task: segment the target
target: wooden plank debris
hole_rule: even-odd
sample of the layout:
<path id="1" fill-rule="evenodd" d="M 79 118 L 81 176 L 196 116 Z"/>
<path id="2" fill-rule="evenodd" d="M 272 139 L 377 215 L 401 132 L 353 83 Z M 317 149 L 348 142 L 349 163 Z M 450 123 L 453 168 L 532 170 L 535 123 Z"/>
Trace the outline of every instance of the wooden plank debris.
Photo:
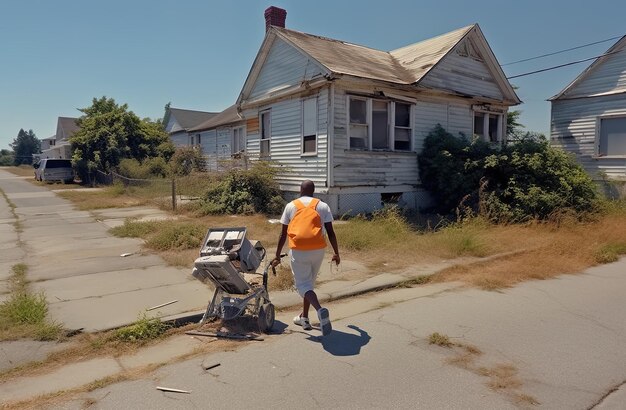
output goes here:
<path id="1" fill-rule="evenodd" d="M 146 311 L 150 311 L 156 309 L 178 302 L 178 300 L 173 300 L 169 302 L 168 302 L 155 306 L 151 307 L 147 309 L 146 310 Z"/>
<path id="2" fill-rule="evenodd" d="M 217 367 L 221 365 L 221 363 L 215 363 L 210 365 L 204 366 L 203 364 L 203 369 L 205 370 L 209 370 Z"/>
<path id="3" fill-rule="evenodd" d="M 189 394 L 192 392 L 190 391 L 184 390 L 166 387 L 158 386 L 156 386 L 156 389 L 161 391 L 168 392 L 180 393 Z"/>

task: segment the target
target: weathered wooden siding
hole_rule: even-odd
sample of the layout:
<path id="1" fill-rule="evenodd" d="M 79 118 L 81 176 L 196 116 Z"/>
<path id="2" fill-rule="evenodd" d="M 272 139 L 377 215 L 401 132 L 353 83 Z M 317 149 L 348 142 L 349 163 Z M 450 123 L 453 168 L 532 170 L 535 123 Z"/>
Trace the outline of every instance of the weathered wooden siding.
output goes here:
<path id="1" fill-rule="evenodd" d="M 328 97 L 328 90 L 324 87 L 317 95 L 318 119 L 317 156 L 305 156 L 301 155 L 302 147 L 302 98 L 297 97 L 255 109 L 246 110 L 243 114 L 249 127 L 258 116 L 259 111 L 271 109 L 271 127 L 270 158 L 285 170 L 279 173 L 277 180 L 282 187 L 288 189 L 296 189 L 304 178 L 310 179 L 319 187 L 326 187 L 327 161 Z M 251 158 L 258 158 L 260 131 L 258 127 L 247 130 L 247 150 Z M 314 96 L 308 96 L 304 98 L 311 98 Z"/>
<path id="2" fill-rule="evenodd" d="M 598 117 L 610 115 L 626 115 L 626 94 L 608 96 L 565 100 L 557 100 L 552 102 L 551 126 L 551 144 L 575 154 L 578 160 L 593 178 L 598 178 L 598 172 L 602 172 L 611 177 L 626 177 L 626 158 L 607 157 L 595 158 L 600 136 L 596 136 Z"/>
<path id="3" fill-rule="evenodd" d="M 185 131 L 181 131 L 171 134 L 170 133 L 170 138 L 175 147 L 184 147 L 189 145 L 189 136 L 187 132 Z"/>
<path id="4" fill-rule="evenodd" d="M 626 92 L 626 50 L 622 50 L 621 52 L 608 56 L 602 61 L 592 70 L 586 74 L 584 78 L 565 93 L 565 98 L 572 98 L 596 95 L 606 93 Z"/>
<path id="5" fill-rule="evenodd" d="M 320 76 L 322 69 L 315 62 L 305 56 L 292 46 L 281 39 L 277 38 L 272 45 L 266 60 L 250 93 L 249 99 L 253 99 L 291 86 L 298 85 L 304 80 L 308 80 L 315 76 Z"/>
<path id="6" fill-rule="evenodd" d="M 417 167 L 417 154 L 413 152 L 382 152 L 350 150 L 347 133 L 347 95 L 345 90 L 336 87 L 334 100 L 335 108 L 334 136 L 333 157 L 334 187 L 343 187 L 405 185 L 417 185 L 418 172 Z"/>
<path id="7" fill-rule="evenodd" d="M 468 56 L 461 56 L 452 50 L 433 70 L 432 69 L 420 83 L 425 86 L 438 89 L 454 91 L 463 94 L 474 96 L 482 96 L 498 100 L 503 100 L 504 96 L 490 71 L 485 63 Z"/>
<path id="8" fill-rule="evenodd" d="M 334 158 L 334 185 L 338 187 L 372 186 L 413 185 L 419 184 L 417 161 L 417 153 L 421 151 L 424 139 L 433 129 L 438 124 L 451 133 L 455 135 L 462 133 L 469 136 L 472 132 L 473 120 L 473 114 L 470 102 L 465 102 L 460 99 L 448 100 L 444 98 L 420 96 L 414 108 L 413 146 L 416 152 L 381 152 L 349 150 L 347 131 L 347 94 L 345 89 L 335 88 Z"/>

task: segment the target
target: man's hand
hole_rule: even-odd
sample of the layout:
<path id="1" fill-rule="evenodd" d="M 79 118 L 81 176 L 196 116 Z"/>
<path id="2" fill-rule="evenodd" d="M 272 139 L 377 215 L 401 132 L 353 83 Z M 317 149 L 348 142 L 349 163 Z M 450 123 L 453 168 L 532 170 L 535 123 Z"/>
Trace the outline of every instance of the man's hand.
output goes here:
<path id="1" fill-rule="evenodd" d="M 338 267 L 339 263 L 340 265 L 340 256 L 338 254 L 334 254 L 331 260 L 331 262 L 334 261 Z"/>
<path id="2" fill-rule="evenodd" d="M 281 262 L 281 258 L 280 256 L 276 256 L 271 262 L 271 266 L 274 267 L 278 266 Z"/>

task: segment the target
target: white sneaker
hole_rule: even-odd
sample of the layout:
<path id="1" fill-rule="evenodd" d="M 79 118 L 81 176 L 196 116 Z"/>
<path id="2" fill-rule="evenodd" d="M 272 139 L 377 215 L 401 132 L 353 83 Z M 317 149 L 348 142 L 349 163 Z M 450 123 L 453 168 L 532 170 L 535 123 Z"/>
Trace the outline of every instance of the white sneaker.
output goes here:
<path id="1" fill-rule="evenodd" d="M 332 326 L 330 321 L 328 309 L 324 308 L 320 308 L 317 312 L 323 337 L 324 336 L 326 336 L 330 334 L 332 330 Z"/>
<path id="2" fill-rule="evenodd" d="M 311 324 L 310 323 L 309 318 L 303 317 L 299 315 L 294 317 L 293 322 L 296 325 L 300 326 L 305 330 L 311 330 L 312 328 Z"/>

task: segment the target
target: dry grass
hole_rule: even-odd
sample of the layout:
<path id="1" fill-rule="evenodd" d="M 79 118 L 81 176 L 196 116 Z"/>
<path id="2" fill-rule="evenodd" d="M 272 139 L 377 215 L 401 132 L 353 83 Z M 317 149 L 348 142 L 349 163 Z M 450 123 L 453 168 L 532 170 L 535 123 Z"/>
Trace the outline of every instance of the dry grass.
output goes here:
<path id="1" fill-rule="evenodd" d="M 601 217 L 596 221 L 557 227 L 550 224 L 496 227 L 485 235 L 498 243 L 510 244 L 509 249 L 530 249 L 522 253 L 482 263 L 454 267 L 436 274 L 431 278 L 431 282 L 461 281 L 473 286 L 488 290 L 510 287 L 527 280 L 541 280 L 551 278 L 562 274 L 575 273 L 598 264 L 616 260 L 617 256 L 626 252 L 626 217 L 614 214 Z"/>
<path id="2" fill-rule="evenodd" d="M 14 175 L 21 176 L 27 176 L 32 177 L 34 182 L 34 176 L 35 176 L 34 172 L 35 170 L 32 165 L 21 165 L 19 166 L 3 167 L 3 170 L 7 171 L 14 174 Z"/>
<path id="3" fill-rule="evenodd" d="M 276 267 L 276 276 L 271 275 L 271 268 L 270 270 L 268 282 L 268 289 L 271 291 L 288 290 L 293 288 L 294 286 L 293 274 L 292 273 L 288 263 L 286 264 L 284 263 Z"/>
<path id="4" fill-rule="evenodd" d="M 79 210 L 86 210 L 140 206 L 150 203 L 148 199 L 133 195 L 128 193 L 116 186 L 110 186 L 98 191 L 91 191 L 87 188 L 78 190 L 66 191 L 57 193 L 57 195 L 74 203 Z"/>

